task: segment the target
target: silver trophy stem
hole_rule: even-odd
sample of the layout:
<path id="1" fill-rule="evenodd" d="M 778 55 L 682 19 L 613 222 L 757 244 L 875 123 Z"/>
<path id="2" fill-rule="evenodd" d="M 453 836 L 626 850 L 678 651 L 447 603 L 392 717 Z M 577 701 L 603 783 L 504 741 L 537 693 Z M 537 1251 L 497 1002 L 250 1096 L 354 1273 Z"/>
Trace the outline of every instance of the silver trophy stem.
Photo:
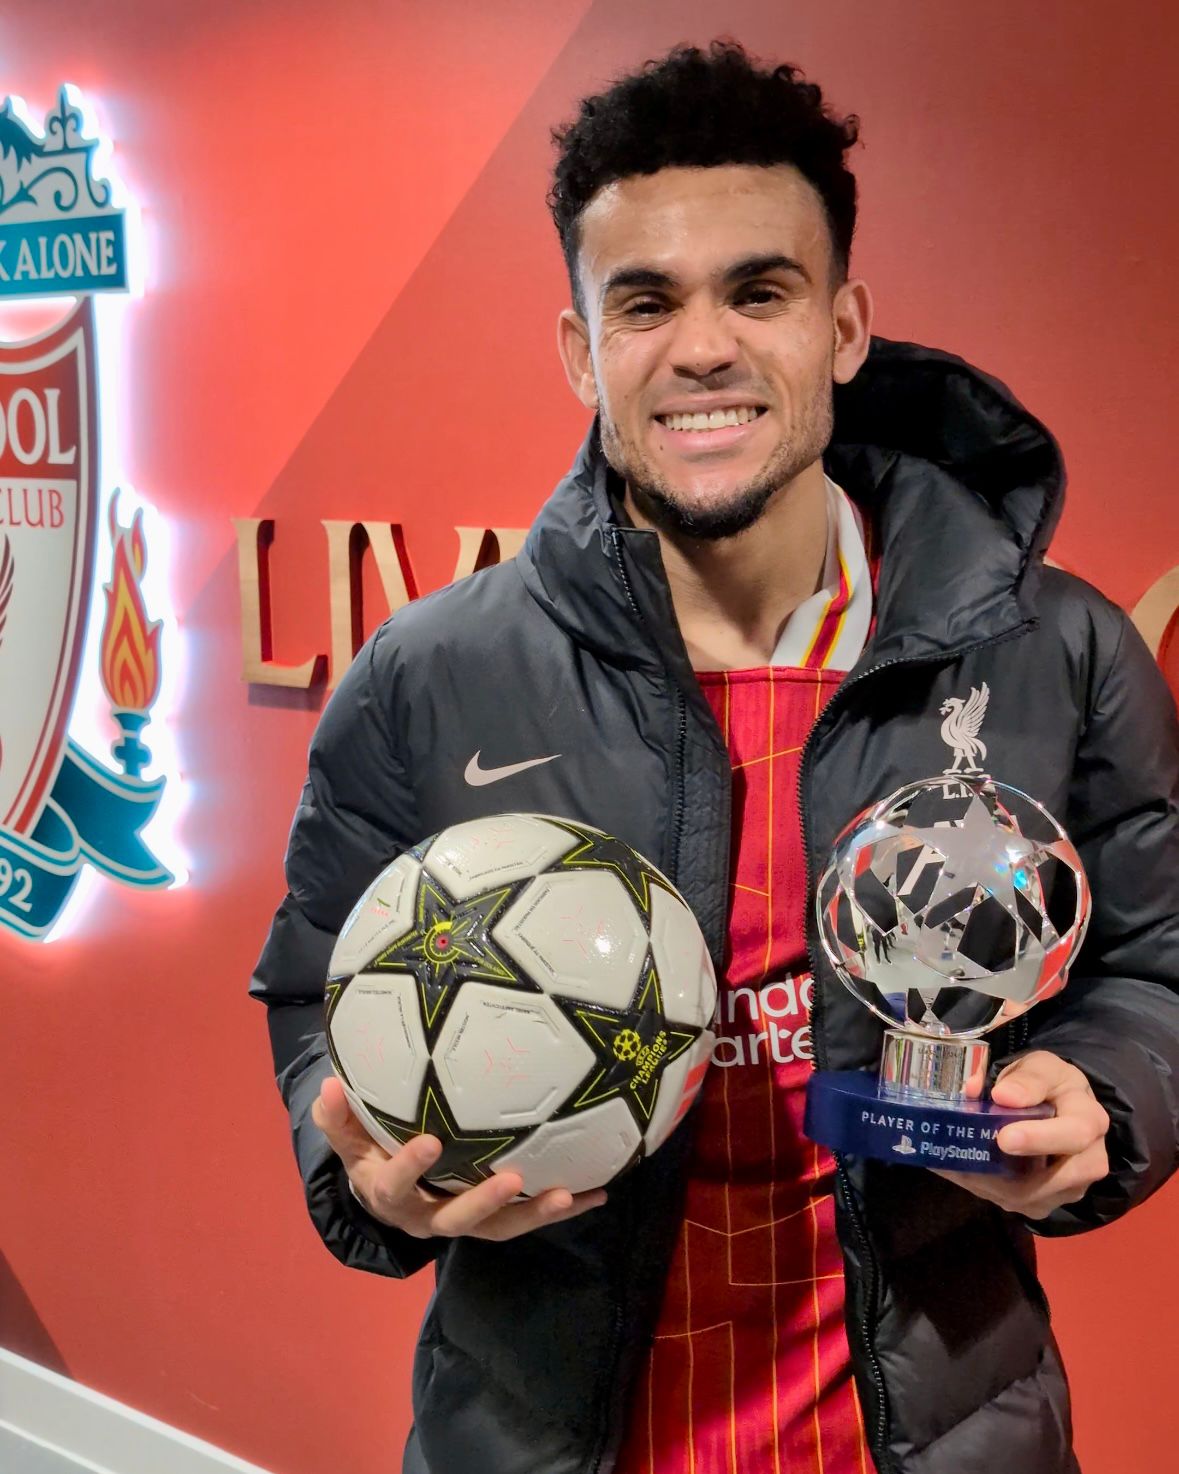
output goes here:
<path id="1" fill-rule="evenodd" d="M 978 1039 L 942 1038 L 900 1030 L 887 1030 L 884 1037 L 880 1077 L 881 1092 L 894 1097 L 912 1096 L 952 1101 L 982 1098 L 989 1058 L 989 1045 Z"/>

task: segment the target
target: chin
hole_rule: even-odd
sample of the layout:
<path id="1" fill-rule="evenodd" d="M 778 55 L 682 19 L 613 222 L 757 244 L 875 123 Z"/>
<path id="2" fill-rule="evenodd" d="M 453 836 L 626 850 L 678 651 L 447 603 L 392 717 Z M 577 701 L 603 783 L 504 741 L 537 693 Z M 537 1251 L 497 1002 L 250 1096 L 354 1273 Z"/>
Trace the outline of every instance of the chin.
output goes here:
<path id="1" fill-rule="evenodd" d="M 754 488 L 761 487 L 770 469 L 764 460 L 752 465 L 726 465 L 723 471 L 685 475 L 683 465 L 657 466 L 658 478 L 655 484 L 687 511 L 704 515 L 721 513 L 727 508 L 743 502 Z"/>
<path id="2" fill-rule="evenodd" d="M 704 541 L 714 542 L 735 536 L 753 526 L 764 513 L 773 491 L 772 487 L 756 481 L 752 484 L 746 482 L 723 491 L 715 489 L 708 495 L 681 491 L 671 486 L 643 488 L 640 500 L 644 510 L 652 522 L 664 531 Z"/>
<path id="3" fill-rule="evenodd" d="M 682 465 L 667 467 L 662 478 L 664 483 L 677 498 L 693 506 L 698 506 L 703 510 L 739 498 L 750 485 L 761 481 L 767 469 L 763 462 L 749 467 L 726 466 L 723 475 L 719 473 L 684 475 Z"/>

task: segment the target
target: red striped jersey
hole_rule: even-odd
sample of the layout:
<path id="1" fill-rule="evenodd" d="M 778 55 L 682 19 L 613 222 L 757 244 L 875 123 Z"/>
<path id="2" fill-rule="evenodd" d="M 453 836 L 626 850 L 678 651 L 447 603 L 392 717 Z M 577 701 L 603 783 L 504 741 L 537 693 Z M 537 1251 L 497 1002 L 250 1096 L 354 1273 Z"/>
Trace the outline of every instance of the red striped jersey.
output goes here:
<path id="1" fill-rule="evenodd" d="M 805 1088 L 812 1066 L 810 1027 L 811 984 L 804 935 L 806 884 L 798 800 L 800 754 L 813 722 L 863 648 L 872 618 L 872 563 L 852 503 L 829 481 L 832 535 L 825 586 L 792 616 L 779 647 L 799 652 L 801 664 L 698 675 L 729 749 L 733 785 L 732 888 L 728 943 L 718 1005 L 717 1043 L 700 1098 L 684 1218 L 669 1272 L 654 1344 L 638 1380 L 618 1471 L 624 1474 L 868 1474 L 871 1469 L 843 1321 L 844 1280 L 834 1221 L 832 1157 L 802 1135 Z"/>

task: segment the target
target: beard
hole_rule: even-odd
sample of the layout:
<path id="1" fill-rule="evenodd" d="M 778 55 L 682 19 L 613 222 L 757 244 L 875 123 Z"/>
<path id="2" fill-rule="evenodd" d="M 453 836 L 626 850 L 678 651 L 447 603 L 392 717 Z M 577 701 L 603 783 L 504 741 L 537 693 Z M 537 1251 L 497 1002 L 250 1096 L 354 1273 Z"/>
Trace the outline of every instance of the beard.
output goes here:
<path id="1" fill-rule="evenodd" d="M 834 421 L 832 380 L 827 375 L 802 407 L 793 435 L 781 437 L 758 474 L 720 494 L 699 498 L 671 484 L 633 442 L 625 439 L 604 409 L 600 411 L 601 445 L 608 464 L 626 483 L 640 513 L 656 528 L 669 534 L 706 541 L 720 541 L 740 534 L 760 520 L 775 493 L 821 456 L 831 439 Z"/>

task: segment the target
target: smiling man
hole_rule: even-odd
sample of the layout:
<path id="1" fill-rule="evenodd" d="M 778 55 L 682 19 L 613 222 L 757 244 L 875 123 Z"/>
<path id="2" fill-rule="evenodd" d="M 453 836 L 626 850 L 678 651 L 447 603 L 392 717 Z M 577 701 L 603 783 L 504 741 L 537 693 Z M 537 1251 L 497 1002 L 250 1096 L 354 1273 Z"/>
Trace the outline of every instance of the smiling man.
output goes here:
<path id="1" fill-rule="evenodd" d="M 569 227 L 576 240 L 574 308 L 561 316 L 559 345 L 572 385 L 587 406 L 598 411 L 602 452 L 623 483 L 622 504 L 632 523 L 660 533 L 681 632 L 697 669 L 765 664 L 778 642 L 786 617 L 822 583 L 830 510 L 821 457 L 833 434 L 832 384 L 850 381 L 867 354 L 871 301 L 865 282 L 846 280 L 846 262 L 832 238 L 821 195 L 793 165 L 715 164 L 706 168 L 674 166 L 610 182 L 589 199 Z M 836 149 L 843 138 L 820 114 Z"/>
<path id="2" fill-rule="evenodd" d="M 848 379 L 863 356 L 870 304 L 864 283 L 840 283 L 832 296 L 833 253 L 822 202 L 813 187 L 791 167 L 717 166 L 706 170 L 674 167 L 608 184 L 585 206 L 578 221 L 580 306 L 561 317 L 561 346 L 575 388 L 587 406 L 600 411 L 603 453 L 625 479 L 629 499 L 663 529 L 705 539 L 729 538 L 758 522 L 773 499 L 802 475 L 821 485 L 820 458 L 832 431 L 831 386 L 836 369 Z M 747 254 L 756 240 L 770 249 Z"/>
<path id="3" fill-rule="evenodd" d="M 433 1262 L 438 1283 L 418 1342 L 407 1474 L 778 1474 L 1070 1473 L 1075 1470 L 1066 1382 L 1035 1273 L 1031 1236 L 1074 1233 L 1113 1220 L 1153 1192 L 1175 1168 L 1179 1039 L 1179 769 L 1173 704 L 1126 616 L 1086 585 L 1042 564 L 1065 484 L 1056 442 L 1001 384 L 947 353 L 870 337 L 872 296 L 849 272 L 857 196 L 844 158 L 857 135 L 791 67 L 761 68 L 736 45 L 677 50 L 589 100 L 563 131 L 551 200 L 573 295 L 558 328 L 564 370 L 595 423 L 517 558 L 397 612 L 363 650 L 322 717 L 287 859 L 289 888 L 256 971 L 313 1219 L 332 1252 L 352 1267 L 404 1277 Z M 565 814 L 614 831 L 667 871 L 695 908 L 721 975 L 714 1062 L 691 1116 L 658 1153 L 599 1192 L 513 1202 L 522 1180 L 509 1170 L 444 1201 L 418 1184 L 441 1144 L 422 1135 L 390 1157 L 360 1129 L 332 1075 L 323 1036 L 322 984 L 334 938 L 361 889 L 396 855 L 449 823 L 510 809 Z M 1088 940 L 1064 993 L 997 1032 L 995 1098 L 1009 1105 L 1051 1104 L 1053 1117 L 1003 1131 L 999 1143 L 1030 1170 L 998 1180 L 835 1158 L 804 1137 L 801 1108 L 810 1069 L 873 1067 L 881 1032 L 809 943 L 813 878 L 849 818 L 903 784 L 960 763 L 943 714 L 970 699 L 993 775 L 1035 796 L 1066 825 L 1082 853 L 1096 898 Z"/>

